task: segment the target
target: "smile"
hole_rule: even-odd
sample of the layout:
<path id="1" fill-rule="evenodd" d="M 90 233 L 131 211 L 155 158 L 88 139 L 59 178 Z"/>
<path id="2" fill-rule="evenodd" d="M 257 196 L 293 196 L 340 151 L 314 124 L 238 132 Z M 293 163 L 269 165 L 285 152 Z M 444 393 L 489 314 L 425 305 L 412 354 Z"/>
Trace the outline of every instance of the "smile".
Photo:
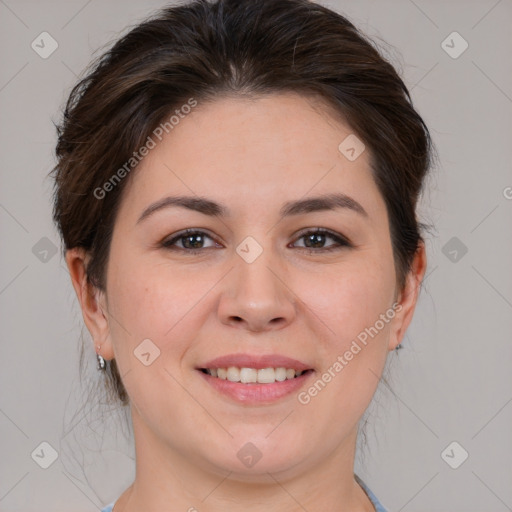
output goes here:
<path id="1" fill-rule="evenodd" d="M 294 379 L 309 370 L 304 371 L 281 367 L 275 368 L 266 368 L 260 369 L 243 367 L 241 368 L 232 366 L 225 368 L 213 368 L 201 369 L 202 372 L 216 378 L 233 382 L 240 382 L 246 384 L 269 384 Z"/>

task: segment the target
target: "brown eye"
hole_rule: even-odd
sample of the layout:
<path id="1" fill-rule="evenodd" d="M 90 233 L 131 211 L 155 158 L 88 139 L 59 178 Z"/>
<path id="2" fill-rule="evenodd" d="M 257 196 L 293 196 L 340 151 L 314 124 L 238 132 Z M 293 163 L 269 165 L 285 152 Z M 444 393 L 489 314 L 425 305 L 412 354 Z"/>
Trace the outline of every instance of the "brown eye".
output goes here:
<path id="1" fill-rule="evenodd" d="M 345 237 L 327 230 L 318 228 L 318 229 L 305 232 L 301 234 L 298 240 L 304 240 L 304 247 L 299 247 L 311 252 L 322 252 L 329 251 L 351 246 L 351 245 Z M 326 240 L 330 239 L 335 241 L 335 244 L 325 247 Z"/>
<path id="2" fill-rule="evenodd" d="M 215 241 L 212 237 L 203 231 L 191 229 L 187 229 L 163 241 L 160 245 L 167 249 L 191 253 L 198 252 L 203 250 L 222 246 Z M 341 235 L 327 230 L 318 228 L 318 229 L 306 231 L 301 234 L 297 240 L 304 240 L 304 245 L 295 247 L 308 252 L 315 253 L 326 252 L 341 249 L 344 247 L 352 247 L 349 241 Z M 212 240 L 213 245 L 205 246 L 206 239 Z M 333 240 L 335 244 L 325 245 L 329 239 Z"/>
<path id="3" fill-rule="evenodd" d="M 190 252 L 209 248 L 213 246 L 205 247 L 204 244 L 206 239 L 209 239 L 216 243 L 209 235 L 202 231 L 189 229 L 181 232 L 169 239 L 162 242 L 162 247 L 173 250 L 175 249 Z M 182 245 L 177 245 L 178 242 Z"/>

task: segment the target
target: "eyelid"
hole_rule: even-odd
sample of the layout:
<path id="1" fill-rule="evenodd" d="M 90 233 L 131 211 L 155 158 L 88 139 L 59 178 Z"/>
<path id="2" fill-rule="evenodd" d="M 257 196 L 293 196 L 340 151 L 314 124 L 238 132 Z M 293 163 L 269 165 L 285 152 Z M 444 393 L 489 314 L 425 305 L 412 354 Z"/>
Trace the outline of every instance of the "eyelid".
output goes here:
<path id="1" fill-rule="evenodd" d="M 165 237 L 158 245 L 168 249 L 172 247 L 182 251 L 193 252 L 193 251 L 198 252 L 202 250 L 209 249 L 209 247 L 205 248 L 195 249 L 183 249 L 180 247 L 176 247 L 170 243 L 172 242 L 175 243 L 180 239 L 189 235 L 193 235 L 198 234 L 207 236 L 209 238 L 217 244 L 220 243 L 215 236 L 212 235 L 207 229 L 203 228 L 187 228 L 177 232 Z"/>
<path id="2" fill-rule="evenodd" d="M 336 243 L 330 246 L 318 248 L 300 247 L 295 248 L 311 253 L 318 253 L 327 252 L 345 247 L 353 247 L 352 242 L 345 236 L 335 231 L 325 228 L 317 227 L 304 228 L 294 235 L 292 244 L 309 234 L 322 234 L 333 239 Z M 192 249 L 182 248 L 175 245 L 180 239 L 189 235 L 203 235 L 209 238 L 216 244 L 221 243 L 207 229 L 201 228 L 187 228 L 164 238 L 158 245 L 165 249 L 191 253 L 199 253 L 206 250 L 216 248 L 214 247 L 207 247 Z"/>
<path id="3" fill-rule="evenodd" d="M 305 228 L 299 231 L 294 237 L 299 238 L 307 234 L 312 233 L 316 233 L 325 234 L 330 236 L 334 238 L 338 238 L 342 240 L 347 243 L 350 243 L 350 241 L 347 237 L 342 234 L 327 228 L 317 227 L 308 227 L 310 228 Z"/>
<path id="4" fill-rule="evenodd" d="M 294 238 L 295 242 L 308 234 L 322 234 L 332 238 L 336 243 L 335 245 L 329 246 L 322 248 L 317 248 L 319 249 L 304 247 L 299 247 L 299 248 L 308 252 L 318 253 L 325 252 L 331 250 L 340 249 L 344 247 L 353 247 L 352 242 L 345 236 L 335 231 L 326 228 L 316 227 L 315 228 L 309 227 L 310 228 L 305 228 L 297 233 Z"/>

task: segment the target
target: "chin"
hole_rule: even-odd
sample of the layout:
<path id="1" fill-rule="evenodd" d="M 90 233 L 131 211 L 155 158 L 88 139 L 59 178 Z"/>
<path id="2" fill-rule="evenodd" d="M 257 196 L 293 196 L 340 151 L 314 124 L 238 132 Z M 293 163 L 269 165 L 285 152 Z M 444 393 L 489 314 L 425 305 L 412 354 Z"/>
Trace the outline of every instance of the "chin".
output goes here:
<path id="1" fill-rule="evenodd" d="M 282 474 L 291 471 L 305 459 L 302 455 L 299 460 L 298 454 L 302 453 L 298 448 L 297 444 L 278 438 L 274 440 L 270 438 L 264 439 L 268 432 L 259 439 L 248 440 L 241 443 L 237 442 L 233 443 L 222 452 L 216 460 L 211 457 L 215 454 L 209 453 L 207 458 L 223 473 L 230 472 L 230 479 L 246 482 L 253 482 L 269 483 L 269 474 Z"/>

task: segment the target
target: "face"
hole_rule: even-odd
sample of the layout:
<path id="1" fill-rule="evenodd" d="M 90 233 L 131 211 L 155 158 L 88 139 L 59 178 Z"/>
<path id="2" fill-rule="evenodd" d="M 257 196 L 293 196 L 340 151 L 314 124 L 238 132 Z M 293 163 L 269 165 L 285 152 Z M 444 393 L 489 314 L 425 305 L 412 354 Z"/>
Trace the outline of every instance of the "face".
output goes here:
<path id="1" fill-rule="evenodd" d="M 165 457 L 179 458 L 223 475 L 229 470 L 240 479 L 263 477 L 267 473 L 301 472 L 336 454 L 341 455 L 354 440 L 357 425 L 375 390 L 388 352 L 400 342 L 414 306 L 397 304 L 404 295 L 397 288 L 386 206 L 371 174 L 368 149 L 351 161 L 337 147 L 351 132 L 350 127 L 328 116 L 320 104 L 290 93 L 252 99 L 226 98 L 199 105 L 185 117 L 146 156 L 128 182 L 115 224 L 107 271 L 106 295 L 101 297 L 107 320 L 104 327 L 91 326 L 104 357 L 115 357 L 130 398 L 135 431 L 144 433 Z M 190 199 L 157 208 L 153 205 L 170 196 Z M 306 371 L 296 378 L 293 372 L 261 370 L 267 367 Z M 331 205 L 310 199 L 338 195 Z M 200 370 L 217 368 L 217 378 Z M 252 468 L 250 456 L 261 457 Z M 219 378 L 229 366 L 227 380 Z M 197 202 L 200 198 L 218 205 Z"/>

